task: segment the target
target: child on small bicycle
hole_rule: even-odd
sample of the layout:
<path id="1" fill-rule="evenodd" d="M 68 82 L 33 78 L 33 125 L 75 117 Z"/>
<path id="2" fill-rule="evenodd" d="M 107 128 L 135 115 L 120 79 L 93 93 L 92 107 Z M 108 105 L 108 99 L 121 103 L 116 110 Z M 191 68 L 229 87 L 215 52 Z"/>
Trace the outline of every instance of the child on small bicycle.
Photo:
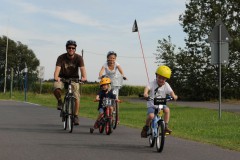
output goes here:
<path id="1" fill-rule="evenodd" d="M 99 101 L 98 109 L 99 113 L 99 114 L 96 121 L 94 125 L 94 129 L 97 129 L 99 126 L 99 122 L 104 113 L 103 104 L 103 99 L 105 98 L 116 99 L 116 95 L 114 94 L 113 93 L 111 89 L 111 79 L 107 77 L 105 77 L 101 79 L 100 83 L 100 87 L 101 89 L 97 95 L 95 101 Z M 114 107 L 110 107 L 110 115 L 112 114 L 113 108 Z"/>
<path id="2" fill-rule="evenodd" d="M 166 98 L 167 94 L 171 96 L 174 100 L 177 100 L 178 96 L 175 94 L 170 85 L 165 81 L 171 77 L 171 69 L 167 66 L 163 65 L 158 67 L 155 73 L 156 75 L 156 79 L 146 86 L 144 90 L 144 98 L 146 98 L 146 100 L 149 96 L 155 98 L 153 97 L 157 97 Z M 141 135 L 142 138 L 147 138 L 147 133 L 151 122 L 154 117 L 154 113 L 155 107 L 153 101 L 148 101 L 147 104 L 147 114 L 146 123 L 142 130 Z M 170 134 L 173 131 L 168 127 L 168 123 L 170 118 L 170 109 L 165 105 L 164 104 L 163 110 L 164 114 L 165 128 L 165 132 Z"/>

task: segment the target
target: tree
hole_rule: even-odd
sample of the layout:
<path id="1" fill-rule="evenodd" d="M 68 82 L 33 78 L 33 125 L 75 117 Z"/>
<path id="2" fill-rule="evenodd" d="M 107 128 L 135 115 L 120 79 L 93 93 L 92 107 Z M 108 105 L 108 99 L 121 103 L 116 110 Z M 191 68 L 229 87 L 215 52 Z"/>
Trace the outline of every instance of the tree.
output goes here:
<path id="1" fill-rule="evenodd" d="M 233 40 L 229 47 L 229 64 L 222 66 L 222 87 L 223 97 L 228 98 L 240 98 L 240 53 L 240 27 L 239 29 L 240 18 L 238 14 L 240 10 L 240 0 L 189 0 L 186 6 L 185 12 L 179 16 L 180 23 L 183 27 L 183 31 L 187 33 L 187 36 L 185 40 L 186 46 L 184 49 L 179 48 L 178 53 L 174 52 L 171 50 L 166 51 L 166 45 L 170 44 L 169 41 L 160 41 L 159 45 L 157 50 L 159 53 L 156 59 L 163 58 L 165 63 L 170 60 L 175 59 L 173 68 L 175 66 L 173 74 L 179 78 L 173 80 L 178 84 L 177 90 L 182 93 L 184 97 L 191 99 L 198 99 L 207 100 L 211 98 L 218 98 L 218 67 L 211 64 L 211 52 L 209 47 L 210 45 L 206 40 L 210 34 L 217 20 L 221 19 L 226 26 L 227 29 Z M 159 48 L 165 48 L 166 52 L 164 54 L 163 50 L 159 50 Z"/>
<path id="2" fill-rule="evenodd" d="M 32 50 L 28 48 L 28 46 L 23 44 L 20 42 L 14 42 L 13 40 L 9 39 L 8 40 L 8 55 L 7 76 L 7 85 L 9 89 L 10 83 L 10 78 L 11 68 L 13 68 L 14 74 L 15 87 L 16 87 L 20 89 L 23 87 L 23 71 L 25 67 L 25 63 L 27 65 L 28 69 L 28 84 L 31 85 L 31 83 L 36 81 L 37 79 L 37 67 L 38 67 L 40 63 L 39 61 Z M 2 36 L 4 37 L 0 37 L 0 71 L 1 81 L 4 76 L 5 64 L 6 46 L 7 36 Z M 0 89 L 2 89 L 3 85 L 1 85 Z"/>

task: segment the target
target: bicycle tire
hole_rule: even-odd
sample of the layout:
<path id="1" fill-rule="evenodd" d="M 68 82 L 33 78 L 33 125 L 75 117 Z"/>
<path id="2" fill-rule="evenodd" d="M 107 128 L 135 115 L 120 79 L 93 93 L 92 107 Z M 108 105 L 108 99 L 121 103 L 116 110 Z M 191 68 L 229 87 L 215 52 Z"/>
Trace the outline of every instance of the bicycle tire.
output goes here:
<path id="1" fill-rule="evenodd" d="M 70 97 L 68 103 L 68 113 L 69 111 L 68 116 L 68 129 L 70 133 L 72 133 L 74 124 L 74 115 L 75 101 L 73 97 Z"/>
<path id="2" fill-rule="evenodd" d="M 110 135 L 112 132 L 111 122 L 109 118 L 106 122 L 105 127 L 105 131 L 107 135 Z"/>
<path id="3" fill-rule="evenodd" d="M 67 117 L 68 119 L 67 114 L 67 102 L 66 101 L 68 100 L 64 99 L 64 102 L 63 107 L 61 112 L 62 116 L 63 128 L 65 131 L 67 128 Z"/>
<path id="4" fill-rule="evenodd" d="M 118 119 L 118 103 L 116 102 L 115 110 L 113 111 L 112 116 L 112 128 L 115 129 L 117 128 L 117 125 L 118 121 L 117 123 Z"/>
<path id="5" fill-rule="evenodd" d="M 165 138 L 165 124 L 163 120 L 159 120 L 161 121 L 158 121 L 158 127 L 156 141 L 156 147 L 158 152 L 162 152 L 163 148 L 164 148 Z"/>
<path id="6" fill-rule="evenodd" d="M 152 126 L 152 122 L 150 123 L 149 132 L 150 130 L 149 137 L 149 143 L 150 147 L 153 147 L 155 144 L 156 137 L 154 136 L 154 132 Z"/>
<path id="7" fill-rule="evenodd" d="M 99 133 L 103 133 L 104 131 L 104 125 L 101 121 L 99 127 Z"/>

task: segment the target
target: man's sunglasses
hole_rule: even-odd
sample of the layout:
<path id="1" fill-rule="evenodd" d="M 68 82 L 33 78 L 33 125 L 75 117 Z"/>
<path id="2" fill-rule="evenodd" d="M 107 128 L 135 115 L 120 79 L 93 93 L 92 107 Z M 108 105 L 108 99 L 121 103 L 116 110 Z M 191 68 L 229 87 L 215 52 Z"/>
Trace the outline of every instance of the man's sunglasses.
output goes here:
<path id="1" fill-rule="evenodd" d="M 77 48 L 73 47 L 67 47 L 67 49 L 70 49 L 75 50 Z"/>

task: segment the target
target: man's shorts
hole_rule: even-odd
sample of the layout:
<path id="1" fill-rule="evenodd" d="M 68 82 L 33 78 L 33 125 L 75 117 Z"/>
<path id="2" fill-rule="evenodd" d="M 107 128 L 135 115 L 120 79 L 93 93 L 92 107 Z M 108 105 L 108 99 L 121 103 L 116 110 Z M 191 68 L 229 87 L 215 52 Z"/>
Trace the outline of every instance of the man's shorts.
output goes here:
<path id="1" fill-rule="evenodd" d="M 76 99 L 79 100 L 80 100 L 79 85 L 79 83 L 72 82 L 72 86 L 71 84 L 72 88 L 73 94 Z M 63 88 L 64 90 L 64 83 L 62 82 L 54 82 L 53 86 L 54 88 L 54 90 L 58 88 L 62 90 Z"/>

